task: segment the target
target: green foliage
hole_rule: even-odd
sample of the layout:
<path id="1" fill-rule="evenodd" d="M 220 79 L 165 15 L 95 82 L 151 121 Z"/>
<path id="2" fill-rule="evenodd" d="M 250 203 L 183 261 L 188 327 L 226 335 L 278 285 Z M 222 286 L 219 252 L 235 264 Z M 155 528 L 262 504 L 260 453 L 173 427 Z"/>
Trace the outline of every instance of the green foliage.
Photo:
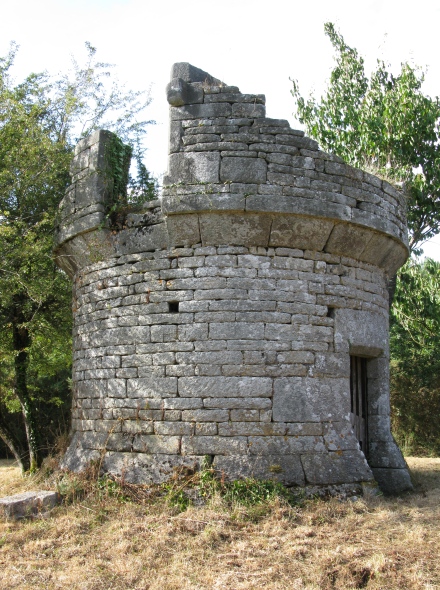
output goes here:
<path id="1" fill-rule="evenodd" d="M 71 70 L 56 79 L 46 73 L 32 74 L 17 85 L 10 75 L 17 49 L 13 44 L 7 57 L 0 58 L 0 251 L 2 255 L 0 265 L 0 434 L 24 469 L 38 465 L 50 441 L 65 424 L 70 397 L 68 378 L 71 360 L 71 282 L 55 265 L 53 259 L 53 229 L 58 206 L 70 181 L 69 168 L 75 145 L 79 139 L 102 127 L 116 132 L 121 138 L 116 140 L 109 156 L 113 172 L 114 198 L 127 201 L 128 162 L 133 149 L 137 159 L 141 160 L 143 149 L 142 139 L 150 122 L 142 119 L 143 110 L 149 103 L 149 97 L 140 92 L 127 92 L 110 74 L 111 65 L 96 61 L 96 49 L 86 43 L 87 55 L 84 66 L 74 61 Z M 24 421 L 20 423 L 9 418 L 20 411 Z"/>
<path id="2" fill-rule="evenodd" d="M 404 62 L 398 75 L 389 72 L 385 63 L 378 60 L 376 69 L 369 78 L 365 74 L 364 61 L 355 48 L 349 47 L 332 23 L 326 23 L 325 32 L 331 42 L 336 53 L 336 65 L 332 71 L 326 92 L 319 102 L 313 95 L 306 99 L 301 95 L 297 81 L 293 81 L 292 94 L 296 103 L 296 113 L 300 122 L 305 125 L 308 134 L 318 140 L 324 149 L 338 155 L 351 164 L 370 171 L 395 183 L 404 183 L 409 198 L 408 221 L 411 236 L 410 247 L 416 253 L 424 241 L 440 231 L 440 102 L 437 96 L 433 99 L 423 94 L 422 89 L 424 75 L 421 70 Z"/>
<path id="3" fill-rule="evenodd" d="M 355 49 L 348 46 L 333 24 L 327 23 L 324 28 L 336 53 L 335 62 L 326 91 L 319 101 L 312 96 L 305 100 L 300 94 L 298 83 L 294 80 L 292 93 L 296 103 L 298 118 L 311 136 L 318 140 L 323 148 L 340 156 L 352 165 L 368 170 L 396 184 L 404 184 L 408 198 L 408 223 L 410 231 L 410 247 L 413 253 L 420 253 L 420 244 L 440 231 L 440 100 L 424 95 L 422 91 L 424 76 L 421 70 L 404 62 L 398 75 L 391 73 L 383 61 L 378 61 L 376 68 L 369 77 L 365 75 L 364 61 Z M 391 399 L 394 432 L 400 443 L 417 451 L 423 449 L 438 452 L 440 448 L 440 436 L 436 418 L 440 412 L 440 365 L 438 353 L 440 342 L 440 299 L 439 264 L 428 260 L 423 265 L 411 259 L 398 275 L 391 317 Z"/>
<path id="4" fill-rule="evenodd" d="M 438 353 L 440 349 L 440 263 L 427 258 L 422 264 L 411 259 L 399 272 L 391 316 L 391 399 L 393 422 L 393 430 L 399 442 L 410 452 L 430 452 L 438 455 L 440 451 L 440 432 L 438 421 L 440 414 L 440 357 Z"/>
<path id="5" fill-rule="evenodd" d="M 114 135 L 109 143 L 105 156 L 106 164 L 106 172 L 109 171 L 109 176 L 111 179 L 111 202 L 115 205 L 127 203 L 127 197 L 128 173 L 130 162 L 132 155 L 132 147 L 124 144 L 118 136 Z"/>
<path id="6" fill-rule="evenodd" d="M 242 480 L 236 480 L 224 485 L 223 499 L 230 504 L 234 503 L 248 507 L 273 501 L 277 498 L 281 498 L 285 500 L 289 503 L 293 503 L 294 498 L 287 488 L 278 482 L 270 480 L 262 480 L 246 479 Z"/>
<path id="7" fill-rule="evenodd" d="M 191 505 L 195 503 L 204 503 L 218 494 L 229 507 L 242 506 L 247 508 L 262 507 L 278 499 L 292 505 L 298 504 L 300 498 L 279 482 L 272 480 L 258 480 L 251 478 L 225 482 L 214 469 L 205 466 L 201 471 L 183 478 L 177 477 L 161 485 L 166 502 L 180 511 L 184 511 Z"/>

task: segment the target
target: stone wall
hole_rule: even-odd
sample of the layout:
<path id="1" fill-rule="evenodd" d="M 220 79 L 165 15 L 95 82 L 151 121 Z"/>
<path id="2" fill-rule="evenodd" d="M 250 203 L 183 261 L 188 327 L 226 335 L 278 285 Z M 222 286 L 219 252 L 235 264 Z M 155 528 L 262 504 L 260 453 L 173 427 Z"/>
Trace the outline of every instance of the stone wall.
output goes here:
<path id="1" fill-rule="evenodd" d="M 67 467 L 80 470 L 89 460 L 102 457 L 104 469 L 138 482 L 165 481 L 177 466 L 200 466 L 205 459 L 228 478 L 251 477 L 279 479 L 288 485 L 317 486 L 356 484 L 376 479 L 385 491 L 400 491 L 411 486 L 404 460 L 389 431 L 388 277 L 407 259 L 404 197 L 389 184 L 318 150 L 317 144 L 283 121 L 266 118 L 263 95 L 246 95 L 188 64 L 175 64 L 167 94 L 171 107 L 169 168 L 161 201 L 146 204 L 142 210 L 127 213 L 122 225 L 112 228 L 108 218 L 109 192 L 104 163 L 108 132 L 99 132 L 79 145 L 73 167 L 73 184 L 61 206 L 57 261 L 74 278 L 74 400 L 71 444 L 64 461 Z M 368 358 L 368 405 L 369 451 L 367 463 L 350 424 L 350 353 Z"/>

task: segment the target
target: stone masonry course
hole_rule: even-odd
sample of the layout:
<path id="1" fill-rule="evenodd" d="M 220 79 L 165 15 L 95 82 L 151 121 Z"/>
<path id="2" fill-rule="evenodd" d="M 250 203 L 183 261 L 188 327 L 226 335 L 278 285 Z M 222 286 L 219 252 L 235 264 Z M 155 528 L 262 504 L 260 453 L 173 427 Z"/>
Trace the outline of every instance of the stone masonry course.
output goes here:
<path id="1" fill-rule="evenodd" d="M 104 470 L 135 482 L 163 482 L 181 467 L 199 468 L 207 462 L 228 479 L 248 477 L 276 479 L 290 486 L 318 486 L 360 485 L 377 481 L 385 492 L 399 492 L 411 487 L 406 464 L 390 433 L 389 408 L 388 280 L 408 257 L 404 195 L 384 181 L 319 150 L 317 143 L 290 127 L 287 121 L 266 118 L 264 94 L 244 94 L 189 64 L 174 64 L 166 95 L 170 104 L 169 166 L 160 199 L 133 209 L 121 203 L 123 221 L 115 227 L 111 217 L 112 173 L 108 165 L 108 152 L 114 144 L 112 133 L 100 130 L 78 144 L 72 167 L 72 183 L 60 207 L 56 255 L 57 263 L 72 277 L 74 325 L 72 438 L 63 466 L 77 471 L 90 461 L 100 459 Z M 360 379 L 365 403 L 361 413 L 353 404 Z M 353 366 L 363 367 L 364 377 L 353 377 Z M 356 431 L 357 424 L 362 423 L 362 438 Z"/>

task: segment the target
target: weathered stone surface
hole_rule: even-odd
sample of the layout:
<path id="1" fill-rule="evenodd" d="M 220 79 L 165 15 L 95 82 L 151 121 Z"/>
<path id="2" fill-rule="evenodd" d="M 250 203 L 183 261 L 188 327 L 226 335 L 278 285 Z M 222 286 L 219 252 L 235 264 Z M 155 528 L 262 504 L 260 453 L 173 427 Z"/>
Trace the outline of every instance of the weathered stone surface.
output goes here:
<path id="1" fill-rule="evenodd" d="M 244 211 L 246 200 L 244 196 L 238 193 L 234 194 L 226 193 L 214 193 L 209 183 L 206 187 L 206 192 L 202 194 L 168 196 L 164 197 L 163 204 L 164 211 L 169 213 L 168 222 L 172 214 L 191 213 L 209 211 Z"/>
<path id="2" fill-rule="evenodd" d="M 75 470 L 84 469 L 91 460 L 101 460 L 103 469 L 137 483 L 165 481 L 181 468 L 197 470 L 206 454 L 225 478 L 262 477 L 319 490 L 322 485 L 334 490 L 359 489 L 361 482 L 373 482 L 371 467 L 384 490 L 406 490 L 409 482 L 405 463 L 389 432 L 388 278 L 408 256 L 403 196 L 389 185 L 318 149 L 317 144 L 283 120 L 265 118 L 264 95 L 244 95 L 190 64 L 175 64 L 167 94 L 170 106 L 169 168 L 161 199 L 130 210 L 112 191 L 112 175 L 105 152 L 113 136 L 102 131 L 79 143 L 72 167 L 72 184 L 61 204 L 56 253 L 58 263 L 74 278 L 73 437 L 62 466 Z M 352 429 L 350 389 L 350 356 L 365 357 L 368 387 L 369 467 Z"/>
<path id="3" fill-rule="evenodd" d="M 5 518 L 18 519 L 29 517 L 37 514 L 46 512 L 55 507 L 60 500 L 59 493 L 51 491 L 31 491 L 0 498 L 0 512 Z"/>
<path id="4" fill-rule="evenodd" d="M 169 155 L 169 169 L 168 176 L 164 180 L 164 184 L 191 183 L 215 183 L 219 182 L 220 153 L 178 153 Z"/>
<path id="5" fill-rule="evenodd" d="M 184 246 L 200 242 L 200 232 L 198 215 L 187 215 L 169 216 L 167 220 L 167 226 L 169 246 Z"/>
<path id="6" fill-rule="evenodd" d="M 309 454 L 301 456 L 301 460 L 305 473 L 306 483 L 311 484 L 334 484 L 349 483 L 359 481 L 369 481 L 373 479 L 373 474 L 364 457 L 361 451 L 349 451 Z"/>
<path id="7" fill-rule="evenodd" d="M 321 219 L 315 219 L 306 217 L 280 216 L 275 216 L 273 222 L 271 229 L 269 246 L 283 246 L 291 248 L 298 248 L 306 250 L 310 250 L 321 251 L 327 242 L 328 238 L 334 225 L 332 221 Z"/>
<path id="8" fill-rule="evenodd" d="M 245 397 L 270 397 L 272 393 L 272 381 L 270 378 L 250 377 L 180 377 L 178 387 L 180 397 Z"/>
<path id="9" fill-rule="evenodd" d="M 170 107 L 170 116 L 172 120 L 200 119 L 215 118 L 228 117 L 232 115 L 232 108 L 230 104 L 226 103 L 209 103 L 207 104 L 199 104 L 185 105 L 179 108 L 174 107 Z"/>
<path id="10" fill-rule="evenodd" d="M 407 468 L 398 469 L 384 468 L 372 468 L 374 476 L 379 485 L 381 491 L 388 495 L 397 495 L 407 491 L 412 491 L 413 487 L 409 473 Z"/>
<path id="11" fill-rule="evenodd" d="M 325 250 L 332 253 L 357 258 L 362 254 L 371 239 L 372 235 L 371 231 L 352 225 L 344 224 L 336 224 L 332 231 L 325 247 Z"/>
<path id="12" fill-rule="evenodd" d="M 223 157 L 221 162 L 220 173 L 220 181 L 227 182 L 266 183 L 267 165 L 263 159 L 257 158 L 229 157 Z"/>
<path id="13" fill-rule="evenodd" d="M 374 441 L 370 443 L 369 456 L 369 462 L 372 468 L 408 469 L 406 463 L 400 450 L 394 440 L 390 436 L 390 440 L 386 441 Z"/>
<path id="14" fill-rule="evenodd" d="M 223 214 L 219 213 L 215 215 L 202 214 L 200 217 L 200 227 L 201 237 L 203 245 L 227 244 L 249 246 L 264 245 L 268 245 L 269 241 L 271 224 L 271 218 L 262 215 L 254 214 L 245 214 L 241 215 L 233 214 Z"/>
<path id="15" fill-rule="evenodd" d="M 140 453 L 129 453 L 109 452 L 104 456 L 103 465 L 103 469 L 107 472 L 120 477 L 124 477 L 125 481 L 136 484 L 163 483 L 170 479 L 179 469 L 187 468 L 190 469 L 198 469 L 203 462 L 203 457 L 159 454 L 159 455 Z"/>
<path id="16" fill-rule="evenodd" d="M 172 106 L 177 107 L 189 104 L 193 104 L 202 103 L 204 95 L 202 88 L 196 88 L 180 78 L 174 78 L 167 86 L 166 91 L 168 103 Z"/>
<path id="17" fill-rule="evenodd" d="M 294 485 L 303 486 L 305 483 L 304 473 L 299 455 L 270 455 L 246 457 L 239 455 L 227 456 L 219 455 L 214 458 L 213 466 L 220 474 L 224 474 L 228 480 L 243 479 L 247 478 L 264 479 L 279 481 L 290 486 Z"/>
<path id="18" fill-rule="evenodd" d="M 273 416 L 274 421 L 297 422 L 337 421 L 340 416 L 346 416 L 350 410 L 350 393 L 348 380 L 331 378 L 327 379 L 292 377 L 274 379 Z"/>
<path id="19" fill-rule="evenodd" d="M 171 71 L 171 79 L 180 78 L 185 81 L 193 83 L 198 82 L 204 83 L 212 85 L 225 85 L 221 81 L 215 78 L 206 72 L 186 62 L 181 62 L 173 64 Z"/>
<path id="20" fill-rule="evenodd" d="M 388 322 L 383 318 L 382 314 L 351 309 L 337 309 L 335 312 L 335 334 L 334 338 L 336 351 L 341 352 L 350 350 L 352 354 L 375 357 L 384 354 L 388 357 Z"/>

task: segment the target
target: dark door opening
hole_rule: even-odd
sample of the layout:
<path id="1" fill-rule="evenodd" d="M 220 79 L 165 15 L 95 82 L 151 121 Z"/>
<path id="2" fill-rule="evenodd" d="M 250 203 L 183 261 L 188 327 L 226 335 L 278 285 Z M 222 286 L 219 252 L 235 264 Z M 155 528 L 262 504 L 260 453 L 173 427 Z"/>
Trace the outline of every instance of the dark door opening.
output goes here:
<path id="1" fill-rule="evenodd" d="M 362 451 L 367 459 L 369 447 L 368 440 L 368 396 L 367 363 L 367 359 L 362 357 L 354 356 L 350 356 L 350 385 L 351 407 L 351 423 L 356 437 L 359 442 Z"/>

